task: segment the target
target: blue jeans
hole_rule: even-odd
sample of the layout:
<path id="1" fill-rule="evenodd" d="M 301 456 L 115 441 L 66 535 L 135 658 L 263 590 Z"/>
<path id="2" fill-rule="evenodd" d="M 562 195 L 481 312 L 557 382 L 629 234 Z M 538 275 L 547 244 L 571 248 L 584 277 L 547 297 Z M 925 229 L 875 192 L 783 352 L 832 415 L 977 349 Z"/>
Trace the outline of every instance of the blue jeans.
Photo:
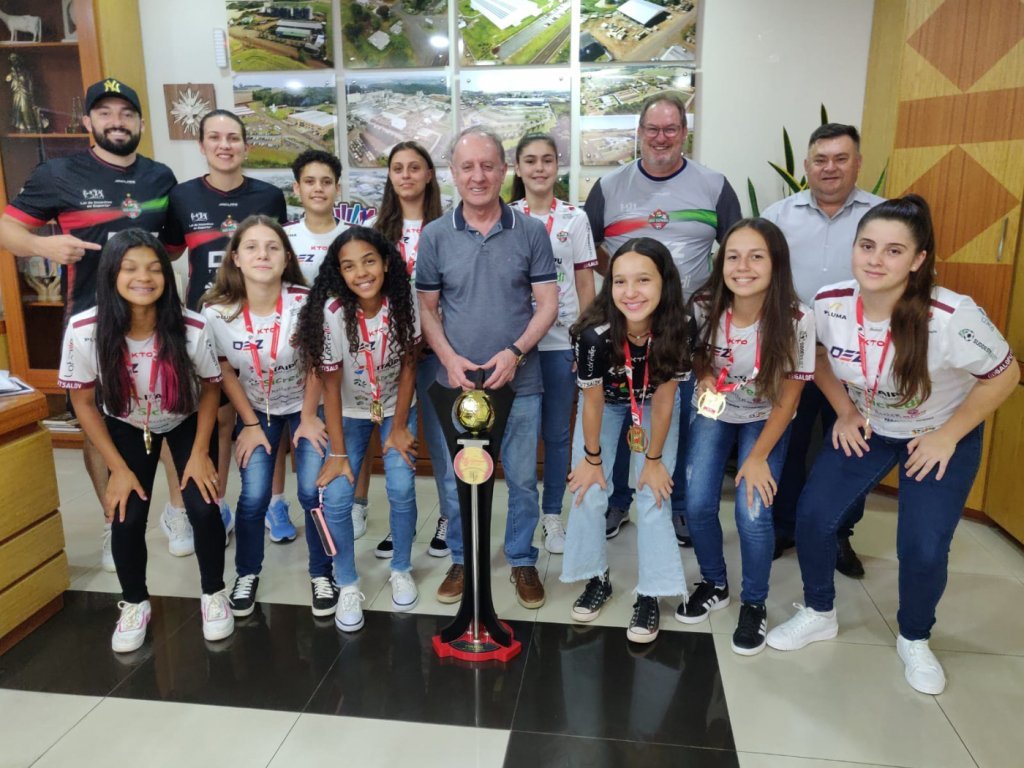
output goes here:
<path id="1" fill-rule="evenodd" d="M 415 487 L 415 470 L 407 464 L 398 451 L 389 448 L 383 455 L 385 474 L 385 487 L 390 509 L 390 526 L 394 546 L 391 571 L 411 572 L 411 549 L 416 526 L 417 514 Z M 337 551 L 334 557 L 336 581 L 339 586 L 355 585 L 359 579 L 355 566 L 354 543 L 351 513 L 355 488 L 344 476 L 335 479 L 327 486 L 330 496 L 325 492 L 324 515 Z M 342 422 L 346 450 L 353 476 L 358 478 L 366 454 L 374 424 L 371 420 L 343 417 Z M 394 416 L 387 416 L 380 426 L 381 445 L 388 439 L 394 423 Z M 409 414 L 408 429 L 416 435 L 416 408 L 412 407 Z"/>
<path id="2" fill-rule="evenodd" d="M 628 483 L 630 452 L 625 440 L 630 421 L 626 419 L 622 425 L 622 431 L 616 449 L 613 474 L 615 490 L 609 497 L 607 506 L 628 510 L 632 502 L 634 491 Z M 679 383 L 680 409 L 676 455 L 685 458 L 692 398 L 694 389 L 694 381 L 692 375 L 689 380 Z M 678 461 L 673 475 L 672 508 L 674 515 L 684 517 L 686 508 L 686 492 L 685 461 Z"/>
<path id="3" fill-rule="evenodd" d="M 686 511 L 688 527 L 703 579 L 718 585 L 727 585 L 726 565 L 723 553 L 723 538 L 719 515 L 721 489 L 726 463 L 733 447 L 737 445 L 739 467 L 745 462 L 765 426 L 765 421 L 735 424 L 710 419 L 699 415 L 691 408 L 686 469 Z M 755 490 L 753 507 L 747 505 L 747 483 L 744 479 L 736 490 L 735 515 L 740 542 L 742 569 L 742 602 L 763 604 L 767 598 L 774 543 L 772 508 L 764 506 L 760 496 Z M 773 478 L 778 478 L 785 458 L 790 427 L 787 428 L 768 456 L 768 466 Z"/>
<path id="4" fill-rule="evenodd" d="M 534 566 L 540 552 L 531 544 L 539 518 L 539 497 L 537 489 L 536 453 L 541 407 L 541 394 L 529 395 L 517 395 L 514 399 L 507 421 L 500 450 L 500 458 L 504 472 L 509 495 L 504 549 L 509 566 Z M 452 563 L 465 564 L 460 514 L 456 514 L 449 518 L 448 543 L 452 553 Z"/>
<path id="5" fill-rule="evenodd" d="M 269 455 L 262 446 L 253 451 L 246 467 L 240 469 L 241 489 L 236 508 L 236 573 L 241 576 L 261 573 L 264 552 L 264 537 L 265 515 L 270 500 L 274 468 L 283 430 L 287 427 L 290 435 L 298 429 L 301 416 L 300 412 L 280 416 L 271 414 L 269 423 L 264 411 L 255 409 L 257 419 L 272 449 Z M 311 577 L 332 576 L 331 559 L 325 554 L 309 513 L 319 502 L 316 480 L 323 461 L 312 443 L 302 438 L 294 449 L 299 502 L 305 513 L 305 535 L 309 556 L 308 569 Z M 241 429 L 241 419 L 236 420 L 235 437 Z"/>
<path id="6" fill-rule="evenodd" d="M 899 561 L 899 607 L 897 618 L 901 635 L 909 640 L 927 639 L 934 624 L 936 608 L 946 586 L 949 546 L 980 463 L 983 429 L 981 424 L 960 440 L 941 480 L 936 480 L 936 469 L 920 482 L 906 476 L 904 468 L 908 460 L 907 440 L 872 435 L 868 442 L 870 451 L 860 458 L 847 457 L 828 440 L 819 454 L 798 504 L 796 535 L 797 549 L 803 580 L 806 606 L 818 611 L 830 611 L 835 603 L 834 573 L 837 551 L 836 532 L 854 504 L 896 465 L 900 466 L 898 498 L 897 553 Z"/>
<path id="7" fill-rule="evenodd" d="M 672 511 L 667 502 L 657 508 L 652 490 L 646 487 L 637 493 L 637 557 L 639 574 L 636 592 L 641 595 L 658 597 L 686 595 L 686 584 L 682 562 L 671 519 Z M 608 568 L 605 532 L 605 512 L 610 494 L 615 493 L 612 468 L 606 460 L 603 465 L 607 489 L 602 489 L 596 484 L 587 489 L 579 506 L 570 506 L 561 580 L 568 583 L 603 575 Z M 601 423 L 600 443 L 602 456 L 613 456 L 621 440 L 622 424 L 631 420 L 629 403 L 605 403 Z M 662 463 L 671 474 L 676 466 L 680 404 L 677 396 L 662 454 Z M 584 457 L 583 420 L 579 415 L 574 432 L 572 462 L 575 467 Z M 645 461 L 645 455 L 629 451 L 633 470 L 638 478 Z M 644 410 L 643 424 L 650 434 L 651 408 L 649 404 Z M 577 413 L 582 414 L 583 403 L 581 395 Z"/>
<path id="8" fill-rule="evenodd" d="M 574 356 L 572 350 L 552 350 L 539 352 L 544 391 L 542 398 L 542 410 L 540 434 L 544 448 L 542 514 L 561 515 L 569 467 L 570 431 L 570 417 L 573 403 L 577 394 L 576 378 L 573 369 Z"/>
<path id="9" fill-rule="evenodd" d="M 807 462 L 809 457 L 813 460 L 821 448 L 821 442 L 812 443 L 816 423 L 820 420 L 825 442 L 830 442 L 832 426 L 837 415 L 814 382 L 807 382 L 803 389 L 791 430 L 787 452 L 781 474 L 776 476 L 778 480 L 778 492 L 775 499 L 773 513 L 776 537 L 793 539 L 795 535 L 797 504 L 807 479 Z M 854 504 L 837 532 L 838 538 L 848 538 L 853 535 L 853 528 L 864 515 L 864 498 Z"/>
<path id="10" fill-rule="evenodd" d="M 417 402 L 424 405 L 419 409 L 422 415 L 424 437 L 432 466 L 440 504 L 440 516 L 450 521 L 459 517 L 459 507 L 457 487 L 451 459 L 443 432 L 435 410 L 431 404 L 428 389 L 435 380 L 440 363 L 436 355 L 431 353 L 422 356 L 417 367 L 416 384 Z"/>

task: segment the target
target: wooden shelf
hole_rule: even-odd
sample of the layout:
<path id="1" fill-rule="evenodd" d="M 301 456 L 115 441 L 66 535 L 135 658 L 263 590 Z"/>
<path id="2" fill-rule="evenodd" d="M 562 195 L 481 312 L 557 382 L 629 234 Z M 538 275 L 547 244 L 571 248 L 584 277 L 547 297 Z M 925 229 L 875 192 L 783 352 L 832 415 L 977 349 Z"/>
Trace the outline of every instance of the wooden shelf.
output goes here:
<path id="1" fill-rule="evenodd" d="M 77 40 L 75 41 L 64 41 L 24 42 L 6 42 L 0 43 L 0 48 L 5 49 L 25 50 L 55 48 L 75 48 L 79 45 Z"/>
<path id="2" fill-rule="evenodd" d="M 64 305 L 63 301 L 59 300 L 53 301 L 43 301 L 26 298 L 23 301 L 23 305 L 27 307 L 63 307 Z"/>
<path id="3" fill-rule="evenodd" d="M 8 139 L 59 139 L 63 140 L 72 139 L 83 139 L 88 140 L 89 133 L 62 133 L 58 132 L 50 133 L 26 133 L 19 132 L 17 133 L 9 133 L 3 134 L 3 138 Z"/>

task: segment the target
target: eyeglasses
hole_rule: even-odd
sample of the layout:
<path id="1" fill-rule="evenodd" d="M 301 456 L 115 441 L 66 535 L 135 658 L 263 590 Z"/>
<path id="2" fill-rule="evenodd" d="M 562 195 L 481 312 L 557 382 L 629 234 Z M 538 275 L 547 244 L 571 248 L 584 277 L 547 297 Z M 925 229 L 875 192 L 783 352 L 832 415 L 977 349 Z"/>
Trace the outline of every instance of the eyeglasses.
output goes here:
<path id="1" fill-rule="evenodd" d="M 678 136 L 684 128 L 679 124 L 661 127 L 650 125 L 641 125 L 641 129 L 646 137 L 652 139 L 656 138 L 660 133 L 664 135 L 666 139 L 672 139 Z"/>

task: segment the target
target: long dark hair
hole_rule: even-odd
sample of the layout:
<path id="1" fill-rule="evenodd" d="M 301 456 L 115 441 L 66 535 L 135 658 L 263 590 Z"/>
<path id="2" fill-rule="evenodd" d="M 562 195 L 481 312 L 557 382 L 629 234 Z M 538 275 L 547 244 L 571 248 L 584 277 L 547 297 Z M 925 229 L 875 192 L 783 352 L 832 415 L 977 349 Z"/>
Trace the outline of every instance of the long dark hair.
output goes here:
<path id="1" fill-rule="evenodd" d="M 914 399 L 927 400 L 931 394 L 931 382 L 928 369 L 929 316 L 932 291 L 935 285 L 936 248 L 932 219 L 929 206 L 925 199 L 914 193 L 903 197 L 884 201 L 869 210 L 859 222 L 856 233 L 857 239 L 867 223 L 874 220 L 887 220 L 901 222 L 908 228 L 914 241 L 916 254 L 925 252 L 925 258 L 917 270 L 910 273 L 903 293 L 893 309 L 890 324 L 894 354 L 892 370 L 895 384 L 901 395 L 900 405 L 905 405 Z"/>
<path id="2" fill-rule="evenodd" d="M 626 253 L 636 253 L 650 258 L 654 263 L 662 280 L 662 291 L 659 303 L 651 318 L 651 349 L 648 361 L 651 385 L 655 387 L 690 369 L 690 353 L 687 329 L 688 327 L 679 274 L 668 249 L 654 238 L 642 237 L 629 240 L 617 249 L 609 263 L 608 276 L 594 300 L 582 313 L 570 330 L 573 337 L 578 338 L 586 328 L 609 324 L 611 337 L 610 362 L 612 366 L 624 365 L 623 347 L 626 340 L 626 323 L 622 314 L 614 304 L 612 290 L 616 261 Z"/>
<path id="3" fill-rule="evenodd" d="M 281 241 L 286 254 L 285 268 L 282 277 L 282 282 L 303 286 L 307 285 L 289 238 L 277 220 L 262 214 L 254 214 L 245 218 L 237 227 L 228 245 L 221 265 L 217 272 L 213 286 L 204 294 L 200 301 L 200 305 L 236 305 L 237 311 L 228 319 L 233 319 L 241 310 L 247 298 L 244 276 L 232 257 L 237 251 L 246 232 L 253 227 L 261 225 L 272 229 Z"/>
<path id="4" fill-rule="evenodd" d="M 714 343 L 722 316 L 733 305 L 734 295 L 724 281 L 724 264 L 728 243 L 733 234 L 742 229 L 750 229 L 761 235 L 767 246 L 772 268 L 770 284 L 760 314 L 759 341 L 761 348 L 760 369 L 754 383 L 757 395 L 773 403 L 778 402 L 786 376 L 796 369 L 794 317 L 799 310 L 799 301 L 793 285 L 788 244 L 781 230 L 773 223 L 763 218 L 746 218 L 735 223 L 724 236 L 714 261 L 710 278 L 694 295 L 693 300 L 707 303 L 707 321 L 698 331 L 698 339 L 693 350 L 694 360 L 699 362 L 704 370 L 711 370 L 714 354 Z"/>
<path id="5" fill-rule="evenodd" d="M 175 276 L 170 260 L 162 244 L 152 234 L 134 227 L 114 235 L 104 246 L 100 255 L 96 278 L 97 324 L 96 350 L 102 402 L 108 413 L 118 416 L 127 416 L 132 408 L 129 372 L 126 362 L 128 354 L 126 336 L 131 326 L 131 304 L 118 293 L 116 283 L 125 253 L 134 248 L 150 249 L 159 261 L 164 280 L 163 292 L 156 302 L 156 362 L 162 411 L 187 415 L 195 411 L 198 401 L 195 370 L 187 348 L 187 339 L 181 302 L 177 292 Z"/>
<path id="6" fill-rule="evenodd" d="M 400 202 L 390 178 L 390 166 L 393 159 L 399 151 L 410 150 L 419 154 L 432 173 L 424 191 L 423 214 L 423 226 L 441 216 L 442 208 L 439 185 L 434 164 L 428 151 L 416 141 L 403 141 L 394 146 L 388 156 L 388 173 L 383 193 L 381 206 L 374 224 L 374 229 L 382 234 L 389 242 L 396 243 L 402 239 L 404 219 Z"/>
<path id="7" fill-rule="evenodd" d="M 546 142 L 551 148 L 555 155 L 557 167 L 558 161 L 558 147 L 554 138 L 550 133 L 532 132 L 524 135 L 519 141 L 515 150 L 515 161 L 518 165 L 522 153 L 528 145 L 536 141 Z M 508 202 L 512 203 L 524 198 L 526 193 L 524 181 L 518 173 L 514 173 L 511 190 Z M 553 192 L 556 198 L 565 199 L 567 194 L 556 173 L 556 177 Z"/>
<path id="8" fill-rule="evenodd" d="M 298 347 L 300 365 L 304 371 L 318 370 L 323 363 L 324 341 L 324 307 L 328 301 L 335 298 L 341 300 L 349 350 L 357 350 L 359 346 L 357 310 L 358 300 L 343 278 L 340 267 L 340 250 L 349 242 L 362 242 L 374 248 L 382 257 L 386 270 L 381 292 L 388 302 L 390 326 L 388 348 L 402 359 L 412 352 L 416 342 L 414 301 L 411 285 L 404 261 L 396 246 L 381 233 L 367 227 L 353 226 L 338 236 L 328 249 L 308 298 L 300 312 L 299 327 L 295 339 Z"/>

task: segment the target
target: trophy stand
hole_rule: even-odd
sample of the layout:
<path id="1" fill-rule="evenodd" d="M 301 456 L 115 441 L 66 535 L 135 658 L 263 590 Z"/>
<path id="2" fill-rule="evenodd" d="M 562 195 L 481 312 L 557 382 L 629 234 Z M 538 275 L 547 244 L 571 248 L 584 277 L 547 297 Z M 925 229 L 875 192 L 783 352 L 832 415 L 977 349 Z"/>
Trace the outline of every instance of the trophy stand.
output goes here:
<path id="1" fill-rule="evenodd" d="M 435 653 L 441 658 L 452 657 L 466 661 L 509 660 L 521 652 L 521 642 L 514 639 L 511 628 L 496 617 L 492 599 L 490 573 L 490 528 L 494 480 L 494 465 L 514 396 L 512 390 L 507 386 L 495 391 L 482 390 L 482 370 L 476 374 L 476 389 L 464 392 L 444 387 L 436 382 L 428 389 L 450 450 L 456 475 L 462 526 L 463 550 L 467 559 L 462 599 L 456 618 L 432 640 Z"/>

